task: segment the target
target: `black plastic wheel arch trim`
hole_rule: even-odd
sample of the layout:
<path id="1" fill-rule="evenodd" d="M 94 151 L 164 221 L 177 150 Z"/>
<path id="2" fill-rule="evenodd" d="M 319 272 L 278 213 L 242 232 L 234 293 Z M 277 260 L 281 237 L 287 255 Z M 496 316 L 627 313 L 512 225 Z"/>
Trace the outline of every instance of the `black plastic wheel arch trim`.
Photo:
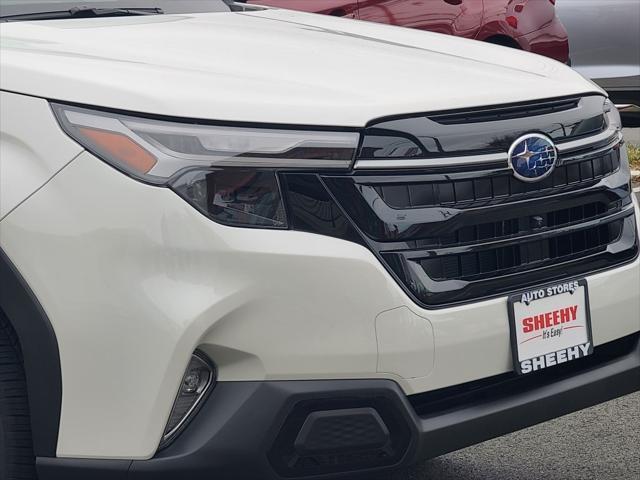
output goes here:
<path id="1" fill-rule="evenodd" d="M 59 350 L 54 330 L 42 306 L 24 279 L 4 251 L 0 248 L 0 307 L 17 334 L 21 347 L 27 384 L 34 452 L 38 457 L 55 457 L 58 437 L 62 397 L 62 383 Z"/>

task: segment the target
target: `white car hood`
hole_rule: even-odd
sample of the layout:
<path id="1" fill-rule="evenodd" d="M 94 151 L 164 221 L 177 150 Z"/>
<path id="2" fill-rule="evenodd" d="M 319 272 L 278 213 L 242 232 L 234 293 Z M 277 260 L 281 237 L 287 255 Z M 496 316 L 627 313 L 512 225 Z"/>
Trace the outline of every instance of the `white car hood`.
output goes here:
<path id="1" fill-rule="evenodd" d="M 1 65 L 0 89 L 69 102 L 180 117 L 234 121 L 319 125 L 363 126 L 372 119 L 390 115 L 490 105 L 600 91 L 568 67 L 543 57 L 469 40 L 396 27 L 275 9 L 251 12 L 174 15 L 4 23 L 1 29 Z"/>

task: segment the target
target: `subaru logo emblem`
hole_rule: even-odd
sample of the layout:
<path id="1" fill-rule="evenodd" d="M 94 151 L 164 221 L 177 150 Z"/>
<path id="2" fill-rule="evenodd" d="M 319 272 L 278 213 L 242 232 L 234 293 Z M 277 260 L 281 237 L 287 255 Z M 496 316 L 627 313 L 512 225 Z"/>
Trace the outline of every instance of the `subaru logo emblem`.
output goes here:
<path id="1" fill-rule="evenodd" d="M 527 134 L 514 141 L 509 150 L 508 155 L 508 161 L 510 166 L 513 170 L 514 176 L 520 180 L 527 182 L 534 182 L 542 180 L 551 174 L 556 165 L 557 157 L 557 151 L 555 146 L 549 138 L 540 134 Z"/>

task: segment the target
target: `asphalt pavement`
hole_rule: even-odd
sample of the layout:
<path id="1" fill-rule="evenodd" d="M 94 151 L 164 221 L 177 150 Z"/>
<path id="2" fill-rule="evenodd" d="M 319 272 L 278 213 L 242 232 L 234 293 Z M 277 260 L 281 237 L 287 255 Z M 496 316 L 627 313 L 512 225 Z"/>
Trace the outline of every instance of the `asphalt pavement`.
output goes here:
<path id="1" fill-rule="evenodd" d="M 453 453 L 440 457 L 399 473 L 389 480 L 640 480 L 640 393 L 635 393 L 597 406 Z"/>

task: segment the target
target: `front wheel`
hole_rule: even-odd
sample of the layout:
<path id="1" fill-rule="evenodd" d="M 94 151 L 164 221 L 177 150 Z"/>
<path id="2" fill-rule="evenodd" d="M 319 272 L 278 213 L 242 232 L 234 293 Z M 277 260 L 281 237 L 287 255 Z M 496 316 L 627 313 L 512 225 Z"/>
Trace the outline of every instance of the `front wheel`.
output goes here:
<path id="1" fill-rule="evenodd" d="M 497 36 L 489 37 L 484 40 L 485 42 L 493 44 L 521 50 L 523 48 L 515 40 L 507 36 L 499 35 Z"/>
<path id="2" fill-rule="evenodd" d="M 36 480 L 36 475 L 30 421 L 25 373 L 22 366 L 20 345 L 14 331 L 0 310 L 0 480 Z"/>

